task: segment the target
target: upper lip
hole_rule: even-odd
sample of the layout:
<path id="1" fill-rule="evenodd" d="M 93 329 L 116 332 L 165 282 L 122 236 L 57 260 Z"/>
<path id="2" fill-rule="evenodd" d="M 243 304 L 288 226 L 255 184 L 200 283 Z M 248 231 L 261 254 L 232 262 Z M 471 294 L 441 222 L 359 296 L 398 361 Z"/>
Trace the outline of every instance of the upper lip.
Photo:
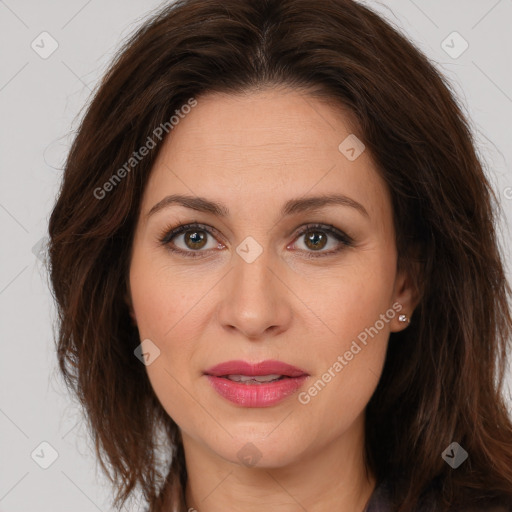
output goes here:
<path id="1" fill-rule="evenodd" d="M 301 369 L 283 362 L 275 360 L 266 360 L 258 363 L 254 363 L 238 360 L 233 360 L 218 364 L 206 370 L 205 374 L 218 377 L 222 376 L 233 375 L 258 376 L 263 376 L 275 374 L 291 377 L 297 377 L 309 374 Z"/>

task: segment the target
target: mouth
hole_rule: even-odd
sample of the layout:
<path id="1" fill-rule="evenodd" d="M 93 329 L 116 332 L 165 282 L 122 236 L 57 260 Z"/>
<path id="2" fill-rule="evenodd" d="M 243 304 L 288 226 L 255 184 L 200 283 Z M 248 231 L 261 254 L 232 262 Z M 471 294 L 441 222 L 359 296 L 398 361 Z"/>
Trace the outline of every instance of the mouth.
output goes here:
<path id="1" fill-rule="evenodd" d="M 224 398 L 231 402 L 243 407 L 268 407 L 276 404 L 299 389 L 310 374 L 301 369 L 283 362 L 267 360 L 256 364 L 243 361 L 229 361 L 215 366 L 205 371 L 204 374 L 214 389 Z"/>

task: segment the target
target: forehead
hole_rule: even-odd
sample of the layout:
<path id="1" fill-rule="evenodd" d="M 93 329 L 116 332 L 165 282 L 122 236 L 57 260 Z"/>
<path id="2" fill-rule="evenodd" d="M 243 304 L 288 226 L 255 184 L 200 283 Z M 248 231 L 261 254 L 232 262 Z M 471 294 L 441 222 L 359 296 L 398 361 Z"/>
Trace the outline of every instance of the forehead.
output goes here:
<path id="1" fill-rule="evenodd" d="M 376 169 L 368 152 L 364 151 L 354 160 L 349 160 L 339 145 L 354 138 L 352 118 L 339 107 L 292 89 L 270 89 L 262 91 L 233 95 L 214 93 L 198 97 L 196 106 L 179 120 L 165 141 L 153 168 L 145 193 L 143 210 L 148 211 L 154 203 L 171 193 L 195 194 L 235 206 L 229 209 L 242 215 L 249 205 L 274 204 L 278 208 L 288 199 L 302 196 L 335 193 L 341 193 L 363 203 L 372 216 L 382 217 L 390 207 L 390 200 L 386 186 Z"/>

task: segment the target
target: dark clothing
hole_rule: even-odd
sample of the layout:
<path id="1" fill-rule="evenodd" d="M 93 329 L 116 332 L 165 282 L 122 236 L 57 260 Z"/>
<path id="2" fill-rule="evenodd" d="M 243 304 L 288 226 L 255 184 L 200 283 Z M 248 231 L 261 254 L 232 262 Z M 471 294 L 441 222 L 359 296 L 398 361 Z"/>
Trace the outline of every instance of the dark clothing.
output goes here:
<path id="1" fill-rule="evenodd" d="M 362 512 L 394 512 L 391 507 L 389 497 L 389 490 L 387 484 L 384 482 L 376 487 L 370 498 L 364 511 Z M 473 507 L 467 509 L 455 511 L 453 512 L 512 512 L 512 502 L 509 506 L 497 506 L 493 505 Z M 432 503 L 433 500 L 425 499 L 413 512 L 436 512 L 436 508 Z"/>

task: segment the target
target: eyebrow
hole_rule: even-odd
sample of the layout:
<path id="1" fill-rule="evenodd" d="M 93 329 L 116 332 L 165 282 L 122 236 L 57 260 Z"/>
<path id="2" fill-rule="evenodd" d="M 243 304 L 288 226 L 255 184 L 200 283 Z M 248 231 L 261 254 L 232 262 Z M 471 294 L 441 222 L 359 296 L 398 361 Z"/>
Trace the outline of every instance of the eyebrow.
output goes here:
<path id="1" fill-rule="evenodd" d="M 362 204 L 344 195 L 334 194 L 324 195 L 293 199 L 287 201 L 282 208 L 280 213 L 281 217 L 289 216 L 295 214 L 305 212 L 313 212 L 330 205 L 336 205 L 347 206 L 355 209 L 368 218 L 370 217 L 367 211 Z M 178 205 L 201 212 L 210 213 L 224 219 L 230 215 L 229 209 L 224 204 L 212 201 L 202 197 L 175 194 L 167 196 L 153 206 L 150 211 L 146 214 L 146 219 L 163 209 L 174 205 Z"/>

